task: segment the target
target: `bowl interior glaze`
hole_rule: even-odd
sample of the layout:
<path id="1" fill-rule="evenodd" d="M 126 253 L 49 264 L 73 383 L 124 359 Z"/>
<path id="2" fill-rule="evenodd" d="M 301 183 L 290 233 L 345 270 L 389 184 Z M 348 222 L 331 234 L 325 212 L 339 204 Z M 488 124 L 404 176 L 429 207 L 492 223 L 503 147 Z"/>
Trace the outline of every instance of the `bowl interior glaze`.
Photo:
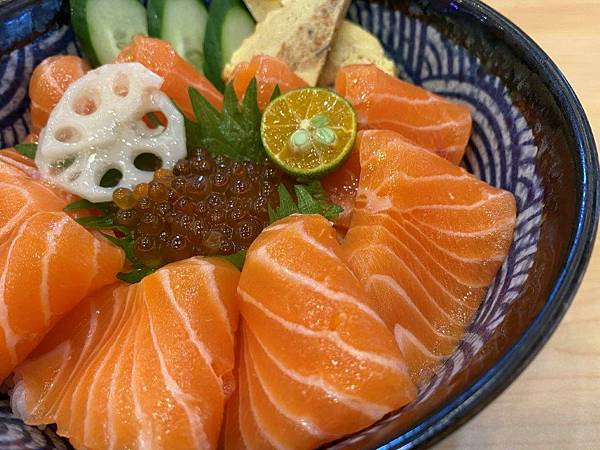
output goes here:
<path id="1" fill-rule="evenodd" d="M 592 134 L 581 106 L 567 82 L 549 58 L 526 36 L 503 17 L 475 0 L 366 1 L 353 0 L 348 17 L 379 37 L 388 55 L 396 61 L 402 78 L 470 106 L 473 116 L 473 134 L 463 165 L 488 183 L 513 192 L 517 200 L 518 214 L 514 244 L 462 344 L 422 390 L 416 403 L 388 416 L 370 428 L 331 445 L 335 448 L 409 448 L 433 442 L 471 417 L 503 390 L 523 370 L 549 337 L 571 301 L 587 264 L 597 225 L 598 166 Z M 44 57 L 61 53 L 78 53 L 62 0 L 0 1 L 0 148 L 13 145 L 29 132 L 27 83 L 33 69 Z M 10 416 L 7 403 L 0 404 L 0 444 L 32 449 L 59 448 L 65 445 L 48 427 L 44 432 L 27 426 Z"/>

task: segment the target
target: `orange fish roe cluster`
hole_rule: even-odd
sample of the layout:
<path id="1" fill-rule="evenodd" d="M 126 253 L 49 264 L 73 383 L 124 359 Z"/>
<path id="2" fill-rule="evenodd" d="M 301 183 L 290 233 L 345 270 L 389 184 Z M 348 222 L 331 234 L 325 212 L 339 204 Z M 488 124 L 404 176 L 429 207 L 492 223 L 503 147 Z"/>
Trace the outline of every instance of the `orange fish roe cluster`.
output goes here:
<path id="1" fill-rule="evenodd" d="M 117 224 L 125 226 L 133 231 L 134 242 L 133 249 L 135 256 L 143 263 L 149 266 L 156 266 L 198 255 L 228 255 L 247 248 L 268 223 L 268 204 L 274 205 L 277 199 L 277 187 L 282 179 L 282 172 L 269 162 L 256 163 L 232 160 L 222 156 L 213 157 L 204 149 L 197 149 L 191 158 L 179 161 L 172 171 L 161 169 L 155 172 L 153 182 L 139 184 L 132 190 L 121 188 L 114 191 L 113 200 L 118 209 L 115 218 Z"/>

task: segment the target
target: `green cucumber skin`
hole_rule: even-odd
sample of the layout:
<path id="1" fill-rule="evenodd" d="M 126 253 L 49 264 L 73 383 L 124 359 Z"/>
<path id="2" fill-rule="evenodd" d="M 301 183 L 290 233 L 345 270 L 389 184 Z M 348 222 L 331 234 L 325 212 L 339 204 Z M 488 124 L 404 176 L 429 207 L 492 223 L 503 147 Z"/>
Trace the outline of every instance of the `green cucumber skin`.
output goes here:
<path id="1" fill-rule="evenodd" d="M 224 90 L 225 85 L 221 77 L 224 64 L 223 59 L 221 37 L 222 39 L 222 28 L 228 11 L 233 8 L 239 8 L 247 13 L 250 18 L 252 17 L 241 0 L 213 0 L 210 5 L 206 31 L 204 41 L 204 71 L 205 75 L 220 91 Z"/>
<path id="2" fill-rule="evenodd" d="M 169 0 L 149 0 L 147 4 L 148 28 L 149 36 L 160 38 L 162 31 L 162 19 L 164 16 L 164 10 L 168 1 Z"/>
<path id="3" fill-rule="evenodd" d="M 204 63 L 203 52 L 203 43 L 208 13 L 202 0 L 149 0 L 147 5 L 148 27 L 149 35 L 169 42 L 178 53 L 182 57 L 202 72 Z M 198 52 L 199 56 L 191 59 L 189 52 L 190 48 Z M 204 20 L 201 24 L 193 19 L 204 16 Z M 185 17 L 179 18 L 181 11 L 188 12 Z M 174 29 L 187 31 L 173 33 Z"/>
<path id="4" fill-rule="evenodd" d="M 87 12 L 87 5 L 88 1 L 94 1 L 92 0 L 70 0 L 71 23 L 84 54 L 92 66 L 96 67 L 100 65 L 99 60 L 93 48 L 87 24 L 87 20 L 86 16 Z"/>
<path id="5" fill-rule="evenodd" d="M 104 24 L 96 23 L 89 17 L 93 8 L 98 6 L 99 0 L 70 0 L 71 22 L 78 40 L 87 59 L 93 67 L 112 62 L 112 58 L 105 57 L 106 61 L 102 61 L 102 55 L 104 42 L 97 40 L 95 45 L 93 35 L 100 30 L 112 30 Z M 133 4 L 137 10 L 137 18 L 143 20 L 143 25 L 138 32 L 147 36 L 147 26 L 146 11 L 142 3 L 137 0 L 115 0 L 118 6 L 122 4 L 124 11 L 117 11 L 123 13 L 121 17 L 133 17 L 127 14 L 131 8 Z M 116 54 L 111 56 L 115 58 Z"/>

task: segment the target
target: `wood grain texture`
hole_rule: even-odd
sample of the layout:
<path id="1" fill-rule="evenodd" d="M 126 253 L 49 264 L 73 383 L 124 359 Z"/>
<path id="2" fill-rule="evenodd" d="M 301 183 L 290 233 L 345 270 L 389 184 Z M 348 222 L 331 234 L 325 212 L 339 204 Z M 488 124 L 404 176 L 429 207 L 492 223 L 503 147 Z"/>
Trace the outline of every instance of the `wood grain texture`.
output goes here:
<path id="1" fill-rule="evenodd" d="M 554 335 L 536 359 L 510 387 L 478 416 L 436 446 L 435 450 L 474 449 L 545 449 L 600 449 L 600 243 L 597 242 L 586 276 L 573 304 Z M 574 88 L 583 104 L 594 129 L 595 137 L 600 136 L 600 0 L 484 0 L 518 25 L 536 41 L 558 65 Z"/>

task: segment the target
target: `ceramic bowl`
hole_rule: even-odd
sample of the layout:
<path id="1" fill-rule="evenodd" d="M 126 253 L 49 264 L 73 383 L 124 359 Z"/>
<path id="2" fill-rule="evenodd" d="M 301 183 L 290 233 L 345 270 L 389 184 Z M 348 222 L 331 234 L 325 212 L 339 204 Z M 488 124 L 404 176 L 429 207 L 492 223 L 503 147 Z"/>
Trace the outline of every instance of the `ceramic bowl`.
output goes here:
<path id="1" fill-rule="evenodd" d="M 359 433 L 332 444 L 332 448 L 412 448 L 434 442 L 472 417 L 512 382 L 544 345 L 565 313 L 583 276 L 593 244 L 598 216 L 598 163 L 592 133 L 580 103 L 558 68 L 532 40 L 507 19 L 476 0 L 366 1 L 354 0 L 347 15 L 377 36 L 399 68 L 399 76 L 434 92 L 468 104 L 473 114 L 473 132 L 464 166 L 488 183 L 513 192 L 517 200 L 518 214 L 514 244 L 462 344 L 427 385 L 422 387 L 417 401 Z M 69 23 L 66 1 L 56 0 L 29 1 L 0 0 L 0 148 L 15 144 L 29 132 L 27 85 L 32 70 L 41 60 L 53 54 L 78 52 Z M 12 417 L 6 401 L 0 409 L 0 448 L 57 449 L 69 445 L 58 439 L 49 426 L 43 431 L 26 426 Z"/>

